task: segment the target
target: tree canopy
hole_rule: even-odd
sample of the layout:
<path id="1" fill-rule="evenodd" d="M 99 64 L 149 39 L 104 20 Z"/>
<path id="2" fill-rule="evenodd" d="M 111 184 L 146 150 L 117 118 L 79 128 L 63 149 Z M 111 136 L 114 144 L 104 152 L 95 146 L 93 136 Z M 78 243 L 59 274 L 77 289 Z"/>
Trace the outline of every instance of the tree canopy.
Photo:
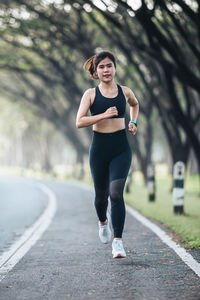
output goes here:
<path id="1" fill-rule="evenodd" d="M 193 149 L 200 166 L 199 151 L 200 147 L 199 136 L 200 106 L 199 99 L 200 87 L 199 83 L 200 77 L 199 71 L 200 63 L 200 9 L 198 1 L 167 0 L 125 1 L 104 0 L 94 1 L 36 0 L 32 1 L 24 0 L 3 0 L 0 9 L 0 69 L 7 73 L 15 84 L 10 84 L 3 76 L 0 85 L 1 92 L 16 101 L 24 102 L 40 116 L 49 120 L 55 127 L 60 129 L 70 141 L 77 153 L 77 157 L 82 160 L 87 150 L 91 132 L 89 128 L 81 132 L 75 129 L 75 117 L 81 97 L 85 89 L 95 85 L 82 70 L 83 61 L 101 49 L 108 49 L 114 52 L 118 60 L 117 71 L 117 80 L 133 89 L 140 102 L 141 119 L 143 124 L 141 130 L 132 142 L 144 174 L 148 163 L 151 161 L 151 153 L 154 121 L 151 117 L 154 109 L 158 112 L 160 123 L 166 135 L 171 153 L 174 162 L 180 159 L 187 162 L 190 149 Z"/>

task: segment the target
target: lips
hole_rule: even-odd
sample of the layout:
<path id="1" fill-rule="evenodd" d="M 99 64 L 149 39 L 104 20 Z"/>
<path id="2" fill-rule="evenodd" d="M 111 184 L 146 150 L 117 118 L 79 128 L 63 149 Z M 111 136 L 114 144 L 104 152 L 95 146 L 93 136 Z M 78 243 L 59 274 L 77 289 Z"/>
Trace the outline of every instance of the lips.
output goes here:
<path id="1" fill-rule="evenodd" d="M 105 74 L 107 75 L 103 75 L 103 77 L 109 77 L 111 75 L 109 74 Z"/>

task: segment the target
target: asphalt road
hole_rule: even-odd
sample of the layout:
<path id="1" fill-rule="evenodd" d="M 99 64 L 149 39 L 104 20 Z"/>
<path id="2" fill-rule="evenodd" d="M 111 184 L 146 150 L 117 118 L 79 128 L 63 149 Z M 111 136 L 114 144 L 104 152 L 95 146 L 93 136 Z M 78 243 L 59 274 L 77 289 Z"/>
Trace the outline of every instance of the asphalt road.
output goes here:
<path id="1" fill-rule="evenodd" d="M 26 228 L 30 226 L 40 215 L 45 208 L 48 202 L 47 196 L 38 189 L 33 180 L 22 178 L 7 176 L 0 176 L 0 255 L 3 250 L 9 246 L 22 235 Z"/>
<path id="2" fill-rule="evenodd" d="M 131 216 L 127 214 L 123 239 L 127 255 L 126 259 L 112 259 L 111 244 L 104 245 L 99 241 L 97 221 L 93 205 L 93 192 L 81 186 L 70 183 L 51 181 L 45 183 L 55 194 L 57 198 L 57 210 L 54 219 L 42 237 L 0 283 L 0 300 L 53 300 L 76 299 L 108 300 L 112 299 L 119 300 L 145 299 L 149 300 L 176 299 L 200 299 L 200 278 L 167 246 L 149 229 L 145 227 Z"/>

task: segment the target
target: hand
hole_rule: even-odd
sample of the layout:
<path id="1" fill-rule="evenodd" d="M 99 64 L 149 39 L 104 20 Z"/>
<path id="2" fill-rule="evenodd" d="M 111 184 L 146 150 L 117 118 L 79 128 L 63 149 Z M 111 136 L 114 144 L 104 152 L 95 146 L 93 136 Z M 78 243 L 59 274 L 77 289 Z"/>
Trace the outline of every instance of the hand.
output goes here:
<path id="1" fill-rule="evenodd" d="M 137 131 L 137 128 L 135 124 L 133 123 L 129 123 L 128 128 L 129 132 L 133 135 L 135 135 Z"/>
<path id="2" fill-rule="evenodd" d="M 114 116 L 117 116 L 118 114 L 117 108 L 114 106 L 109 108 L 104 112 L 104 117 L 106 118 L 110 118 Z"/>

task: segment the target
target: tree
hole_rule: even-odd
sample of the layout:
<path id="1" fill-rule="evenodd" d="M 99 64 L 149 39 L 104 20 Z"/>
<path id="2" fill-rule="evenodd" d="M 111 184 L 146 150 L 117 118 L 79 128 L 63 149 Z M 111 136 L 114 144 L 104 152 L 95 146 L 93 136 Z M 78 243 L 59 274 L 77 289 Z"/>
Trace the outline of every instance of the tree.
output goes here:
<path id="1" fill-rule="evenodd" d="M 181 84 L 184 91 L 190 89 L 192 94 L 194 90 L 198 95 L 200 91 L 198 70 L 200 64 L 199 55 L 199 51 L 196 45 L 199 40 L 199 23 L 198 19 L 199 11 L 196 7 L 195 11 L 183 1 L 178 1 L 155 1 L 153 7 L 149 8 L 144 0 L 141 2 L 141 6 L 135 10 L 125 1 L 112 1 L 112 3 L 107 4 L 103 1 L 105 8 L 104 10 L 100 8 L 92 1 L 86 1 L 95 10 L 90 13 L 91 19 L 98 24 L 103 31 L 111 38 L 114 43 L 118 42 L 118 47 L 122 50 L 132 63 L 135 52 L 139 55 L 145 64 L 151 60 L 157 67 L 162 75 L 163 82 L 168 94 L 167 100 L 171 101 L 171 108 L 170 113 L 174 116 L 167 119 L 170 124 L 173 119 L 185 134 L 195 152 L 200 167 L 200 160 L 199 153 L 200 145 L 197 126 L 200 117 L 198 112 L 190 114 L 190 108 L 193 104 L 193 100 L 184 93 L 180 99 L 175 82 L 180 82 L 179 89 Z M 149 62 L 146 66 L 150 72 L 152 77 L 156 75 L 153 70 L 153 68 L 149 69 Z M 102 15 L 104 19 L 96 18 L 96 11 Z M 180 5 L 181 11 L 175 9 L 175 3 Z M 164 111 L 166 100 L 161 104 Z M 198 4 L 195 0 L 194 2 L 198 8 Z M 83 4 L 83 0 L 78 2 Z M 195 127 L 191 126 L 195 123 Z M 175 40 L 175 34 L 177 35 Z"/>

